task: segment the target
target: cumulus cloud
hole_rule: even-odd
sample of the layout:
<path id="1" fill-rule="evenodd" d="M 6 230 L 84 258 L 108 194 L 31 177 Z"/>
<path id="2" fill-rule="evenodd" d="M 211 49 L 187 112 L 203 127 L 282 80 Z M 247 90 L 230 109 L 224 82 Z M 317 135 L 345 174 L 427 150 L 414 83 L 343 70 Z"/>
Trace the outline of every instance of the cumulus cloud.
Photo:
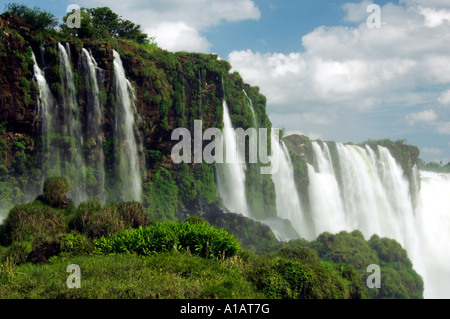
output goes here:
<path id="1" fill-rule="evenodd" d="M 211 43 L 194 28 L 182 22 L 173 23 L 169 22 L 162 22 L 155 27 L 143 30 L 147 33 L 154 36 L 156 41 L 160 47 L 168 49 L 172 51 L 187 51 L 208 52 L 210 51 Z"/>
<path id="2" fill-rule="evenodd" d="M 418 123 L 433 123 L 437 120 L 437 116 L 435 112 L 432 110 L 425 110 L 425 111 L 414 113 L 408 114 L 406 117 L 407 122 L 411 125 L 414 125 Z"/>
<path id="3" fill-rule="evenodd" d="M 201 35 L 202 31 L 213 26 L 226 22 L 236 22 L 244 20 L 258 20 L 262 14 L 253 0 L 198 0 L 194 1 L 174 0 L 129 0 L 125 2 L 117 0 L 79 0 L 77 3 L 81 5 L 90 7 L 107 6 L 124 18 L 141 25 L 142 29 L 151 36 L 156 36 L 158 45 L 165 49 L 173 51 L 184 50 L 207 52 L 211 45 L 207 39 Z"/>
<path id="4" fill-rule="evenodd" d="M 447 135 L 450 135 L 450 121 L 448 122 L 440 122 L 436 124 L 436 127 L 439 133 Z"/>
<path id="5" fill-rule="evenodd" d="M 448 89 L 440 94 L 440 95 L 437 99 L 440 104 L 445 105 L 450 105 L 450 89 Z"/>
<path id="6" fill-rule="evenodd" d="M 401 125 L 424 125 L 441 134 L 450 134 L 450 114 L 437 111 L 436 107 L 450 102 L 450 92 L 442 93 L 442 86 L 450 84 L 450 26 L 444 1 L 431 1 L 442 6 L 436 7 L 428 5 L 429 1 L 405 1 L 401 6 L 389 3 L 381 8 L 382 28 L 372 30 L 365 24 L 369 14 L 366 10 L 371 1 L 363 1 L 359 3 L 349 3 L 342 6 L 346 12 L 345 21 L 360 23 L 355 26 L 318 27 L 302 37 L 302 51 L 285 54 L 273 52 L 263 54 L 249 50 L 231 52 L 228 58 L 234 69 L 240 73 L 247 82 L 259 86 L 267 98 L 271 120 L 277 125 L 292 123 L 291 130 L 296 128 L 318 132 L 331 138 L 343 131 L 337 124 L 349 123 L 349 118 L 357 119 L 351 124 L 356 127 L 366 118 L 383 119 L 391 122 L 392 132 Z M 420 108 L 427 110 L 414 113 L 409 110 Z"/>

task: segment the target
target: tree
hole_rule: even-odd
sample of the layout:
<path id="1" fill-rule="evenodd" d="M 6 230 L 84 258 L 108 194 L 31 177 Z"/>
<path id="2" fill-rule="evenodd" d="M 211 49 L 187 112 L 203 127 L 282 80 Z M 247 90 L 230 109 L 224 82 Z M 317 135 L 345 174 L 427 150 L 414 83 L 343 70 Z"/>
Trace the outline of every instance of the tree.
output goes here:
<path id="1" fill-rule="evenodd" d="M 33 27 L 37 29 L 46 30 L 53 30 L 58 24 L 58 19 L 52 14 L 48 12 L 42 11 L 37 7 L 35 7 L 32 9 L 24 5 L 14 3 L 10 3 L 5 6 L 5 11 L 13 15 L 22 19 L 27 23 Z"/>
<path id="2" fill-rule="evenodd" d="M 80 28 L 69 28 L 65 22 L 71 13 L 68 13 L 63 19 L 64 23 L 60 27 L 63 34 L 74 36 L 81 38 L 87 38 L 102 39 L 115 38 L 132 39 L 139 43 L 148 43 L 149 41 L 148 36 L 140 30 L 140 25 L 136 25 L 131 21 L 122 19 L 119 15 L 115 13 L 108 7 L 100 7 L 96 8 L 81 8 L 81 24 Z"/>

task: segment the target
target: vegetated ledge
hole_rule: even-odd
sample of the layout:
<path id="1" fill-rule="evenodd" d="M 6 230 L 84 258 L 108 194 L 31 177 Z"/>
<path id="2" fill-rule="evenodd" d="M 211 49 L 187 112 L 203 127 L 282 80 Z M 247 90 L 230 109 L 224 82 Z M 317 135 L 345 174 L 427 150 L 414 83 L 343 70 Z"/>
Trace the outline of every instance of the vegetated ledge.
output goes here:
<path id="1" fill-rule="evenodd" d="M 405 250 L 394 240 L 374 236 L 367 242 L 359 231 L 334 234 L 324 233 L 311 243 L 301 239 L 287 242 L 266 242 L 266 252 L 249 252 L 235 236 L 225 230 L 209 224 L 206 220 L 198 216 L 190 216 L 183 222 L 152 222 L 139 202 L 123 202 L 104 205 L 94 202 L 86 202 L 76 206 L 70 204 L 64 193 L 65 187 L 52 187 L 65 183 L 60 178 L 47 181 L 47 191 L 32 202 L 14 207 L 0 228 L 0 298 L 170 298 L 238 298 L 242 299 L 265 298 L 332 299 L 351 298 L 423 298 L 423 281 L 414 270 Z M 369 289 L 366 285 L 366 266 L 370 264 L 377 264 L 381 266 L 382 289 Z M 82 289 L 68 289 L 66 267 L 70 264 L 79 264 L 82 274 Z M 249 227 L 247 235 L 251 238 L 274 238 L 270 235 L 258 234 L 264 227 Z"/>

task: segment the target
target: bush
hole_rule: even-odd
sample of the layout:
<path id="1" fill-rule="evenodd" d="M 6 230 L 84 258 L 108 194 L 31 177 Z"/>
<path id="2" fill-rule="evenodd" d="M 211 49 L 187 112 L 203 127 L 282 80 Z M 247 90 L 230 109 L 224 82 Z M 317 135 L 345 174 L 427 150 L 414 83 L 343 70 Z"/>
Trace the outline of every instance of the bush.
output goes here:
<path id="1" fill-rule="evenodd" d="M 27 241 L 14 241 L 11 245 L 6 248 L 4 252 L 0 255 L 0 263 L 1 263 L 5 262 L 9 257 L 9 260 L 13 260 L 15 264 L 19 264 L 23 263 L 27 261 L 28 257 L 32 250 L 32 247 L 31 242 Z"/>
<path id="2" fill-rule="evenodd" d="M 49 30 L 54 29 L 58 23 L 58 19 L 53 14 L 40 10 L 37 6 L 32 9 L 26 6 L 13 3 L 10 3 L 5 6 L 6 11 L 13 15 L 18 17 L 24 20 L 25 22 L 38 29 Z"/>
<path id="3" fill-rule="evenodd" d="M 149 255 L 160 252 L 175 250 L 188 251 L 203 257 L 221 259 L 232 256 L 238 253 L 241 249 L 239 241 L 231 234 L 224 230 L 209 226 L 203 223 L 186 223 L 156 222 L 150 226 L 127 230 L 120 232 L 113 236 L 104 237 L 94 240 L 96 247 L 99 252 L 107 254 L 124 253 L 136 253 L 140 255 Z"/>
<path id="4" fill-rule="evenodd" d="M 208 226 L 210 226 L 209 222 L 202 217 L 197 215 L 193 215 L 188 217 L 184 220 L 185 223 L 198 224 L 204 224 Z"/>
<path id="5" fill-rule="evenodd" d="M 79 256 L 88 255 L 92 252 L 94 247 L 90 241 L 84 236 L 76 231 L 73 231 L 63 236 L 60 241 L 60 248 L 61 254 L 68 256 Z"/>
<path id="6" fill-rule="evenodd" d="M 141 203 L 135 202 L 123 202 L 118 204 L 114 203 L 104 207 L 100 203 L 93 201 L 80 203 L 76 211 L 75 216 L 70 224 L 71 228 L 91 238 L 98 238 L 102 236 L 106 236 L 126 229 L 149 225 L 149 218 L 144 209 Z"/>
<path id="7" fill-rule="evenodd" d="M 68 189 L 68 184 L 65 178 L 61 177 L 48 177 L 44 182 L 43 189 L 44 197 L 44 201 L 51 206 L 56 207 L 67 207 L 70 202 L 66 196 Z"/>
<path id="8" fill-rule="evenodd" d="M 15 241 L 33 241 L 35 238 L 43 236 L 48 236 L 55 239 L 65 233 L 67 229 L 66 224 L 59 214 L 57 210 L 44 204 L 39 201 L 34 201 L 32 203 L 17 205 L 12 209 L 7 217 L 4 221 L 0 233 L 0 243 L 4 245 L 9 245 Z"/>
<path id="9" fill-rule="evenodd" d="M 303 247 L 294 247 L 281 249 L 275 256 L 269 256 L 257 257 L 251 262 L 246 271 L 248 279 L 256 285 L 257 289 L 263 293 L 267 298 L 300 299 L 339 299 L 344 298 L 361 299 L 364 291 L 364 287 L 361 278 L 353 267 L 348 267 L 336 264 L 321 262 L 317 256 L 307 248 Z"/>

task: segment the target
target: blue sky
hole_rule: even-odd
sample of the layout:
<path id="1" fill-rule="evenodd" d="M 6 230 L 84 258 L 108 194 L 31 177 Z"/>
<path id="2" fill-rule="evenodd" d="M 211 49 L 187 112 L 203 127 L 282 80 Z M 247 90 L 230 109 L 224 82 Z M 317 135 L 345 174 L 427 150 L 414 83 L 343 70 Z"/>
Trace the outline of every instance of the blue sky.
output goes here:
<path id="1" fill-rule="evenodd" d="M 32 1 L 16 1 L 16 2 L 39 7 L 60 16 L 64 16 L 68 4 L 75 3 L 83 7 L 108 6 L 123 17 L 141 25 L 143 30 L 155 38 L 159 46 L 171 51 L 183 50 L 215 53 L 231 62 L 234 70 L 239 72 L 247 83 L 258 85 L 267 99 L 267 110 L 274 126 L 324 140 L 360 142 L 369 139 L 404 139 L 420 148 L 422 158 L 427 161 L 450 162 L 450 23 L 450 0 L 353 1 L 304 0 L 300 1 L 276 0 L 198 0 L 194 1 L 174 0 L 135 0 Z M 370 29 L 366 22 L 369 15 L 366 8 L 373 2 L 380 7 L 381 29 Z"/>

